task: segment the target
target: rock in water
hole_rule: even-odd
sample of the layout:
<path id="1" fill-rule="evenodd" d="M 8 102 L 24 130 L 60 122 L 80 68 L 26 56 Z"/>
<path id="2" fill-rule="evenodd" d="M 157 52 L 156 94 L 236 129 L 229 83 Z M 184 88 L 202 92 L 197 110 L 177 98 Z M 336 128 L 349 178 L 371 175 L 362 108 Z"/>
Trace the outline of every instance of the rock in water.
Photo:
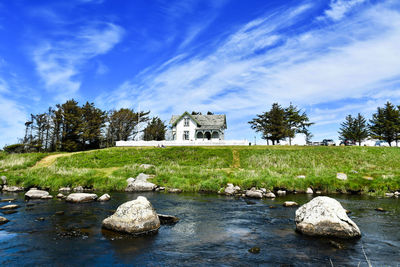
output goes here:
<path id="1" fill-rule="evenodd" d="M 66 199 L 67 202 L 79 203 L 83 203 L 95 201 L 96 200 L 98 196 L 96 194 L 84 193 L 71 193 L 73 194 L 69 194 Z"/>
<path id="2" fill-rule="evenodd" d="M 179 220 L 180 219 L 174 216 L 170 215 L 168 215 L 158 214 L 159 220 L 160 220 L 160 224 L 164 225 L 167 224 L 174 224 L 178 222 Z"/>
<path id="3" fill-rule="evenodd" d="M 13 204 L 9 205 L 8 205 L 0 207 L 1 210 L 4 210 L 15 209 L 19 208 L 19 205 Z"/>
<path id="4" fill-rule="evenodd" d="M 8 222 L 10 221 L 4 217 L 1 217 L 0 215 L 0 225 L 4 224 Z"/>
<path id="5" fill-rule="evenodd" d="M 263 196 L 263 192 L 260 190 L 254 189 L 256 188 L 251 188 L 251 189 L 246 191 L 245 195 L 247 196 L 245 197 L 255 198 L 259 198 L 260 200 Z"/>
<path id="6" fill-rule="evenodd" d="M 103 220 L 102 227 L 107 229 L 130 234 L 137 235 L 149 234 L 157 232 L 160 226 L 160 221 L 158 216 L 155 210 L 149 201 L 143 196 L 139 196 L 136 200 L 129 201 L 119 206 L 115 213 L 109 217 Z"/>
<path id="7" fill-rule="evenodd" d="M 265 197 L 268 198 L 275 198 L 276 196 L 274 193 L 270 192 L 269 192 L 265 194 Z"/>
<path id="8" fill-rule="evenodd" d="M 306 194 L 313 194 L 313 191 L 309 186 L 306 191 Z"/>
<path id="9" fill-rule="evenodd" d="M 127 180 L 128 184 L 125 190 L 125 191 L 130 192 L 138 192 L 153 191 L 157 186 L 154 184 L 150 182 L 147 182 L 147 178 L 148 179 L 152 177 L 143 173 L 141 173 L 134 179 L 130 178 Z"/>
<path id="10" fill-rule="evenodd" d="M 278 190 L 277 193 L 278 196 L 285 196 L 286 195 L 286 191 L 284 190 Z"/>
<path id="11" fill-rule="evenodd" d="M 102 196 L 97 199 L 97 201 L 103 202 L 108 201 L 111 199 L 111 198 L 109 194 L 103 194 Z"/>
<path id="12" fill-rule="evenodd" d="M 296 230 L 306 235 L 315 236 L 323 236 L 343 238 L 351 238 L 360 237 L 361 233 L 357 225 L 347 216 L 346 211 L 337 200 L 329 197 L 321 196 L 313 199 L 296 210 L 295 216 Z"/>
<path id="13" fill-rule="evenodd" d="M 47 191 L 34 189 L 30 189 L 26 194 L 25 192 L 25 196 L 26 198 L 35 199 L 40 199 L 40 198 L 49 196 L 49 193 Z"/>
<path id="14" fill-rule="evenodd" d="M 283 206 L 288 207 L 298 206 L 298 203 L 297 203 L 293 201 L 285 201 L 283 204 Z"/>
<path id="15" fill-rule="evenodd" d="M 12 186 L 10 186 L 4 185 L 2 190 L 8 192 L 19 192 L 24 191 L 24 187 Z"/>
<path id="16" fill-rule="evenodd" d="M 227 186 L 224 191 L 226 195 L 232 195 L 238 193 L 240 191 L 240 187 L 239 186 L 235 186 L 231 183 L 228 183 Z"/>

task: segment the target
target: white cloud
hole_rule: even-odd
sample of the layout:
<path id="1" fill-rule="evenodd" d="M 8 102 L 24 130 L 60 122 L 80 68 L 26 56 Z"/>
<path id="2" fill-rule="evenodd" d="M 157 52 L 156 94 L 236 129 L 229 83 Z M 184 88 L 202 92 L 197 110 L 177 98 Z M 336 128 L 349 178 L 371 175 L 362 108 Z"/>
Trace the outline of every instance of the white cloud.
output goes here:
<path id="1" fill-rule="evenodd" d="M 0 133 L 1 131 L 0 138 L 0 148 L 2 148 L 5 144 L 9 144 L 16 143 L 20 137 L 22 137 L 24 133 L 24 125 L 26 117 L 25 112 L 18 103 L 14 101 L 0 95 Z"/>
<path id="2" fill-rule="evenodd" d="M 340 102 L 345 99 L 378 98 L 383 87 L 400 75 L 400 50 L 398 46 L 400 42 L 400 13 L 387 3 L 381 3 L 360 9 L 344 20 L 335 21 L 306 30 L 294 31 L 293 26 L 307 16 L 313 7 L 309 5 L 303 5 L 291 10 L 267 14 L 263 17 L 253 20 L 231 35 L 214 50 L 205 56 L 179 57 L 160 68 L 156 68 L 121 84 L 119 89 L 107 96 L 103 96 L 98 100 L 111 105 L 133 105 L 126 99 L 135 99 L 144 107 L 167 119 L 171 113 L 180 113 L 186 110 L 194 110 L 222 112 L 227 114 L 229 124 L 241 129 L 236 132 L 228 131 L 228 137 L 239 138 L 253 135 L 247 124 L 250 117 L 265 110 L 275 101 L 285 105 L 292 102 L 311 111 L 311 116 L 322 122 L 334 125 L 344 117 L 346 110 L 338 111 L 336 116 L 314 113 L 312 107 L 322 103 Z M 399 83 L 394 82 L 388 90 L 398 96 L 400 89 Z M 381 98 L 372 103 L 382 103 Z M 364 105 L 370 100 L 364 100 Z"/>
<path id="3" fill-rule="evenodd" d="M 347 12 L 348 12 L 354 7 L 365 2 L 365 0 L 331 0 L 330 7 L 330 8 L 325 11 L 325 17 L 334 20 L 339 20 L 343 18 Z"/>
<path id="4" fill-rule="evenodd" d="M 45 84 L 48 91 L 55 92 L 65 97 L 73 95 L 77 92 L 80 87 L 80 81 L 78 76 L 81 66 L 91 59 L 99 55 L 107 53 L 110 50 L 121 40 L 124 31 L 120 26 L 110 23 L 93 23 L 74 33 L 70 33 L 57 36 L 57 40 L 47 40 L 33 50 L 33 59 L 36 65 L 36 69 Z"/>

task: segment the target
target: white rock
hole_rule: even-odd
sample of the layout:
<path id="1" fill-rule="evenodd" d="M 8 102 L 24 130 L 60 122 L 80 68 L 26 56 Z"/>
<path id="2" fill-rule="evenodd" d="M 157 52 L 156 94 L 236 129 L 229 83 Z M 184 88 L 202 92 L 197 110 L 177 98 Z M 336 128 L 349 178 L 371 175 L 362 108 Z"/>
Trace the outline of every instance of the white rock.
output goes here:
<path id="1" fill-rule="evenodd" d="M 298 203 L 297 203 L 293 201 L 285 201 L 283 204 L 283 206 L 288 207 L 298 206 Z"/>
<path id="2" fill-rule="evenodd" d="M 296 210 L 295 220 L 296 224 L 296 229 L 303 234 L 314 236 L 324 236 L 344 238 L 349 238 L 360 237 L 361 233 L 357 225 L 347 216 L 346 211 L 337 200 L 329 197 L 321 196 L 313 199 Z"/>
<path id="3" fill-rule="evenodd" d="M 267 191 L 265 188 L 260 188 L 260 189 L 264 195 L 265 193 L 266 195 Z"/>
<path id="4" fill-rule="evenodd" d="M 392 193 L 385 193 L 385 196 L 388 197 L 392 197 L 396 194 Z"/>
<path id="5" fill-rule="evenodd" d="M 307 194 L 313 194 L 313 191 L 309 186 L 306 191 Z"/>
<path id="6" fill-rule="evenodd" d="M 132 234 L 137 235 L 148 234 L 157 232 L 160 226 L 160 221 L 158 216 L 155 210 L 149 201 L 143 196 L 139 196 L 136 200 L 129 201 L 119 206 L 115 213 L 109 217 L 103 220 L 102 227 L 110 230 Z"/>
<path id="7" fill-rule="evenodd" d="M 58 193 L 56 197 L 59 198 L 65 198 L 65 195 L 61 193 L 59 193 L 59 195 Z"/>
<path id="8" fill-rule="evenodd" d="M 238 193 L 240 191 L 240 187 L 236 186 L 232 185 L 234 184 L 228 183 L 227 186 L 224 191 L 226 193 L 224 194 L 231 195 Z"/>
<path id="9" fill-rule="evenodd" d="M 5 176 L 1 176 L 0 179 L 0 184 L 2 185 L 6 185 L 7 183 L 7 177 Z"/>
<path id="10" fill-rule="evenodd" d="M 44 196 L 43 196 L 39 199 L 51 199 L 54 197 L 51 195 L 46 195 Z"/>
<path id="11" fill-rule="evenodd" d="M 154 191 L 157 186 L 154 184 L 150 182 L 147 182 L 147 179 L 151 178 L 153 176 L 142 173 L 141 173 L 135 178 L 137 179 L 132 178 L 128 178 L 127 180 L 128 184 L 126 188 L 125 187 L 125 191 L 130 192 L 137 192 Z"/>
<path id="12" fill-rule="evenodd" d="M 285 196 L 286 195 L 286 191 L 284 190 L 278 190 L 277 193 L 278 196 Z"/>
<path id="13" fill-rule="evenodd" d="M 183 191 L 181 189 L 175 188 L 169 188 L 168 191 L 168 193 L 180 193 Z"/>
<path id="14" fill-rule="evenodd" d="M 252 190 L 246 190 L 246 194 L 245 192 L 246 197 L 253 198 L 257 198 L 261 199 L 263 196 L 263 192 L 260 190 L 258 190 L 254 188 L 250 189 Z"/>
<path id="15" fill-rule="evenodd" d="M 4 224 L 8 222 L 10 221 L 4 217 L 1 217 L 0 215 L 0 225 Z"/>
<path id="16" fill-rule="evenodd" d="M 33 188 L 31 189 L 27 192 L 25 193 L 25 197 L 32 199 L 39 199 L 45 196 L 49 196 L 49 192 L 42 190 L 38 190 Z"/>
<path id="17" fill-rule="evenodd" d="M 135 178 L 131 177 L 126 180 L 128 184 L 133 183 L 135 180 Z"/>
<path id="18" fill-rule="evenodd" d="M 79 187 L 76 187 L 72 190 L 75 192 L 83 192 L 84 190 L 85 189 L 81 186 L 77 186 Z"/>
<path id="19" fill-rule="evenodd" d="M 8 192 L 19 192 L 24 191 L 24 187 L 12 186 L 10 186 L 4 185 L 2 190 Z"/>
<path id="20" fill-rule="evenodd" d="M 105 201 L 109 201 L 111 198 L 109 194 L 103 194 L 102 196 L 97 199 L 97 201 L 104 202 Z"/>
<path id="21" fill-rule="evenodd" d="M 73 194 L 69 194 L 66 199 L 67 202 L 80 203 L 91 202 L 96 200 L 98 196 L 96 194 L 88 193 L 71 193 Z"/>
<path id="22" fill-rule="evenodd" d="M 399 196 L 400 194 L 400 192 L 396 191 L 394 194 L 395 196 Z"/>
<path id="23" fill-rule="evenodd" d="M 274 193 L 270 192 L 269 192 L 265 194 L 265 197 L 268 198 L 275 198 L 276 196 Z"/>
<path id="24" fill-rule="evenodd" d="M 297 176 L 296 177 L 296 178 L 300 179 L 304 179 L 307 177 L 304 175 L 299 175 Z"/>
<path id="25" fill-rule="evenodd" d="M 347 175 L 344 173 L 337 173 L 336 178 L 340 180 L 347 180 Z"/>
<path id="26" fill-rule="evenodd" d="M 70 192 L 71 190 L 71 188 L 69 187 L 63 187 L 59 189 L 59 192 Z"/>
<path id="27" fill-rule="evenodd" d="M 138 181 L 147 181 L 150 177 L 151 179 L 151 175 L 146 174 L 142 173 L 140 173 L 136 178 L 135 180 Z"/>

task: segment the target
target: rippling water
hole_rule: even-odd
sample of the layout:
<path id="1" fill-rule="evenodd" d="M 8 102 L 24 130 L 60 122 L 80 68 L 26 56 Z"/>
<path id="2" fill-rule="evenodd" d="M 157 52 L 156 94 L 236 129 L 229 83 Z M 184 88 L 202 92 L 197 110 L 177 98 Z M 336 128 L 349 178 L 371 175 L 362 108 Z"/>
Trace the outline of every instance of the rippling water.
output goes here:
<path id="1" fill-rule="evenodd" d="M 333 195 L 345 208 L 353 212 L 349 215 L 359 226 L 363 235 L 361 239 L 352 241 L 336 241 L 345 247 L 339 250 L 327 239 L 306 237 L 294 231 L 294 215 L 296 208 L 285 208 L 281 204 L 288 199 L 303 204 L 310 200 L 312 196 L 302 195 L 290 195 L 272 200 L 254 200 L 250 201 L 215 195 L 147 193 L 138 194 L 112 193 L 112 200 L 105 203 L 70 204 L 56 199 L 25 202 L 22 195 L 0 194 L 0 198 L 17 198 L 15 203 L 21 206 L 16 214 L 0 214 L 11 221 L 0 226 L 0 266 L 15 265 L 75 265 L 124 265 L 147 266 L 183 266 L 187 265 L 204 266 L 216 265 L 231 266 L 267 265 L 278 266 L 331 266 L 331 260 L 334 266 L 368 266 L 363 251 L 374 266 L 398 266 L 400 262 L 400 201 L 396 199 L 381 199 L 358 196 Z M 150 200 L 158 213 L 174 215 L 181 219 L 177 224 L 170 226 L 162 226 L 157 235 L 135 238 L 101 230 L 101 221 L 111 214 L 122 203 L 136 198 L 139 195 L 144 195 Z M 260 247 L 260 253 L 252 254 L 247 250 L 255 246 Z M 379 206 L 388 211 L 384 213 L 374 211 Z M 58 211 L 64 211 L 64 215 L 54 215 Z M 0 206 L 7 204 L 3 202 Z"/>

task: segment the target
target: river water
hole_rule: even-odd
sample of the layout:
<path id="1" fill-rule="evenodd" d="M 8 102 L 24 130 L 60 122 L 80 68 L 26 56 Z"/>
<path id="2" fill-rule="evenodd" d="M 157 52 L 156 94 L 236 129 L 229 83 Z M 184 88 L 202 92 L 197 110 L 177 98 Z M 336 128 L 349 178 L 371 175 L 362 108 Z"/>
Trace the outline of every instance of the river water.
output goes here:
<path id="1" fill-rule="evenodd" d="M 296 208 L 286 208 L 281 205 L 285 200 L 293 200 L 301 204 L 308 202 L 313 196 L 301 195 L 290 195 L 272 200 L 247 200 L 215 195 L 201 194 L 169 194 L 152 192 L 139 194 L 131 193 L 111 193 L 112 200 L 104 203 L 73 204 L 58 200 L 38 200 L 25 202 L 22 194 L 0 194 L 0 198 L 17 198 L 12 202 L 21 206 L 14 214 L 0 214 L 11 221 L 0 226 L 0 266 L 22 266 L 26 265 L 45 266 L 93 266 L 126 265 L 145 266 L 303 266 L 367 266 L 366 256 L 373 266 L 398 266 L 400 262 L 400 200 L 362 196 L 336 195 L 332 196 L 341 202 L 344 207 L 352 212 L 348 215 L 357 223 L 362 232 L 362 239 L 347 241 L 333 240 L 307 237 L 295 232 L 294 217 Z M 101 230 L 101 221 L 108 216 L 121 204 L 140 195 L 146 196 L 156 209 L 158 213 L 178 216 L 181 220 L 176 225 L 162 226 L 157 235 L 134 238 Z M 260 247 L 260 251 L 257 255 L 247 251 L 254 246 Z M 374 211 L 379 207 L 384 208 L 387 212 Z M 59 211 L 64 211 L 64 215 L 55 215 Z M 337 242 L 344 248 L 337 249 Z M 0 206 L 7 204 L 2 202 Z"/>

